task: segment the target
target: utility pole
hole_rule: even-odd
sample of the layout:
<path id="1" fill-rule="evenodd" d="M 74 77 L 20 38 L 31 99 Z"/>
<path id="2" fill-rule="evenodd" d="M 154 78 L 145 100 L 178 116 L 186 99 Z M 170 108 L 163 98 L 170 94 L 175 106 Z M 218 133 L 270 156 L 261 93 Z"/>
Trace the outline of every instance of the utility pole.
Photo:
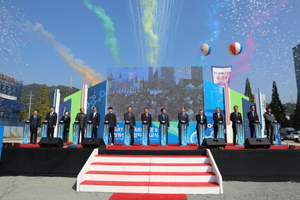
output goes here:
<path id="1" fill-rule="evenodd" d="M 29 107 L 28 114 L 28 120 L 30 118 L 31 108 L 32 103 L 33 105 L 32 100 L 33 99 L 35 99 L 31 97 L 36 95 L 32 95 L 32 89 L 30 92 L 30 95 L 26 95 L 30 97 L 26 99 L 29 99 L 29 104 L 28 102 Z"/>

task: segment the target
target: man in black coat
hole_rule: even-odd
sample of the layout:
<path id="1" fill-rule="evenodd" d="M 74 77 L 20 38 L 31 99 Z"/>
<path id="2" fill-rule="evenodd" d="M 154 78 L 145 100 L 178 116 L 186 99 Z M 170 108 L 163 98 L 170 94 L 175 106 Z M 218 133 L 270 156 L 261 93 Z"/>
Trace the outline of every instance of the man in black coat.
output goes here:
<path id="1" fill-rule="evenodd" d="M 54 130 L 56 126 L 57 120 L 57 114 L 58 113 L 54 112 L 55 107 L 54 109 L 54 106 L 51 106 L 50 108 L 50 112 L 47 113 L 45 121 L 46 120 L 48 122 L 48 126 L 47 137 L 54 137 Z"/>
<path id="2" fill-rule="evenodd" d="M 168 129 L 170 128 L 169 117 L 166 113 L 166 109 L 165 108 L 161 108 L 161 114 L 158 115 L 158 120 L 160 123 L 161 124 L 166 124 L 166 125 Z M 166 136 L 166 140 L 168 143 L 168 133 Z"/>
<path id="3" fill-rule="evenodd" d="M 146 124 L 148 125 L 148 129 L 147 142 L 147 146 L 149 143 L 149 136 L 150 130 L 152 127 L 152 117 L 150 113 L 149 115 L 149 111 L 148 107 L 146 107 L 144 108 L 144 112 L 141 116 L 141 117 L 142 124 Z"/>
<path id="4" fill-rule="evenodd" d="M 110 113 L 106 114 L 105 119 L 105 123 L 109 124 L 110 125 L 109 130 L 110 135 L 111 133 L 111 145 L 114 145 L 114 131 L 116 128 L 117 124 L 117 120 L 116 116 L 113 112 L 113 108 L 111 106 L 110 108 L 109 106 L 108 111 Z"/>
<path id="5" fill-rule="evenodd" d="M 263 114 L 265 121 L 265 128 L 267 131 L 267 137 L 273 146 L 274 136 L 274 124 L 272 123 L 277 123 L 277 121 L 273 113 L 270 112 L 272 111 L 270 107 L 269 107 L 267 108 L 266 109 L 267 112 Z"/>
<path id="6" fill-rule="evenodd" d="M 178 133 L 179 141 L 179 145 L 181 145 L 181 133 L 180 124 L 186 124 L 186 125 L 187 130 L 189 126 L 189 117 L 187 113 L 185 111 L 185 107 L 181 107 L 181 113 L 178 113 Z"/>
<path id="7" fill-rule="evenodd" d="M 255 107 L 256 106 L 252 105 L 250 107 L 250 112 L 247 113 L 247 116 L 249 121 L 249 125 L 251 136 L 251 138 L 255 138 L 256 136 L 255 134 L 254 123 L 259 123 L 259 119 L 255 109 Z"/>
<path id="8" fill-rule="evenodd" d="M 224 123 L 224 119 L 222 114 L 221 114 L 219 106 L 218 108 L 217 106 L 216 111 L 213 115 L 213 119 L 214 123 L 213 125 L 214 131 L 214 138 L 217 138 L 218 130 L 219 132 L 218 128 L 218 124 L 222 124 Z"/>
<path id="9" fill-rule="evenodd" d="M 132 112 L 132 108 L 130 105 L 127 109 L 127 113 L 124 113 L 124 120 L 126 124 L 130 124 L 130 133 L 131 139 L 130 144 L 133 145 L 134 143 L 134 130 L 136 125 L 135 116 Z"/>
<path id="10" fill-rule="evenodd" d="M 204 112 L 203 109 L 200 109 L 199 112 L 200 113 L 196 115 L 196 119 L 197 123 L 196 125 L 197 135 L 199 136 L 198 124 L 205 124 L 205 128 L 207 125 L 207 119 L 205 115 L 204 116 Z"/>
<path id="11" fill-rule="evenodd" d="M 230 120 L 232 121 L 233 135 L 233 144 L 236 145 L 236 136 L 237 134 L 236 123 L 243 123 L 242 121 L 242 117 L 241 113 L 238 112 L 238 106 L 234 106 L 233 108 L 234 110 L 235 111 L 230 114 Z"/>
<path id="12" fill-rule="evenodd" d="M 30 122 L 30 143 L 32 144 L 36 144 L 37 140 L 37 132 L 40 128 L 41 121 L 41 117 L 38 115 L 38 111 L 36 108 L 33 112 L 33 113 L 32 117 L 31 115 L 29 120 Z"/>
<path id="13" fill-rule="evenodd" d="M 81 134 L 81 142 L 82 142 L 84 138 L 84 134 L 86 127 L 86 119 L 87 117 L 85 113 L 84 114 L 85 109 L 83 108 L 81 108 L 80 111 L 80 113 L 78 113 L 75 119 L 75 123 L 77 121 L 79 124 L 79 129 L 78 144 L 79 144 L 80 139 L 79 135 L 80 137 L 80 132 Z"/>
<path id="14" fill-rule="evenodd" d="M 93 124 L 92 134 L 92 138 L 97 138 L 97 132 L 100 122 L 100 114 L 98 113 L 98 109 L 97 107 L 93 107 L 93 113 L 90 113 L 89 118 L 89 122 L 90 120 Z"/>
<path id="15" fill-rule="evenodd" d="M 161 109 L 161 114 L 158 115 L 158 120 L 160 123 L 161 124 L 166 124 L 166 125 L 168 129 L 170 128 L 169 117 L 166 113 L 166 109 L 164 108 Z"/>

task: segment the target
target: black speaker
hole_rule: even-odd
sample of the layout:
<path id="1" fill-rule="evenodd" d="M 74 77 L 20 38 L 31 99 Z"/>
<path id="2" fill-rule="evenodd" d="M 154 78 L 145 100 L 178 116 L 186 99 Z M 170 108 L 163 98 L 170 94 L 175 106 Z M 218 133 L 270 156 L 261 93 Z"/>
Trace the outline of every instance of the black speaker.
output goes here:
<path id="1" fill-rule="evenodd" d="M 63 140 L 61 138 L 57 137 L 51 138 L 53 137 L 42 137 L 39 142 L 40 143 L 38 143 L 40 147 L 55 148 L 62 148 L 63 146 Z"/>
<path id="2" fill-rule="evenodd" d="M 245 148 L 262 148 L 266 149 L 270 148 L 271 144 L 268 138 L 247 138 L 244 145 Z"/>
<path id="3" fill-rule="evenodd" d="M 206 148 L 224 148 L 226 147 L 226 143 L 224 139 L 222 138 L 205 138 L 203 141 L 202 146 L 204 146 Z"/>
<path id="4" fill-rule="evenodd" d="M 105 149 L 106 147 L 104 140 L 101 138 L 84 138 L 81 144 L 83 148 L 100 148 Z"/>

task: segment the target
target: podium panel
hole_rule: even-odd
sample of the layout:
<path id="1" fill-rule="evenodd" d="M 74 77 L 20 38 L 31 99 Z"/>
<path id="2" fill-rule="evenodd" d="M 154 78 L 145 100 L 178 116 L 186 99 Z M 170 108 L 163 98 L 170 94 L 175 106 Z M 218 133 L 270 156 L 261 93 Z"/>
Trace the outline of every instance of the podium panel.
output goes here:
<path id="1" fill-rule="evenodd" d="M 131 140 L 130 131 L 130 124 L 125 124 L 124 127 L 124 146 L 129 146 L 130 144 L 130 138 Z"/>
<path id="2" fill-rule="evenodd" d="M 28 144 L 28 135 L 30 131 L 30 122 L 25 122 L 23 131 L 22 144 Z"/>
<path id="3" fill-rule="evenodd" d="M 187 128 L 186 124 L 180 124 L 181 138 L 181 146 L 187 146 Z"/>
<path id="4" fill-rule="evenodd" d="M 148 124 L 142 124 L 142 146 L 147 146 L 148 144 Z"/>
<path id="5" fill-rule="evenodd" d="M 160 130 L 159 128 L 160 134 L 160 142 L 161 146 L 166 146 L 167 144 L 167 139 L 168 129 L 166 125 L 167 124 L 160 124 Z"/>

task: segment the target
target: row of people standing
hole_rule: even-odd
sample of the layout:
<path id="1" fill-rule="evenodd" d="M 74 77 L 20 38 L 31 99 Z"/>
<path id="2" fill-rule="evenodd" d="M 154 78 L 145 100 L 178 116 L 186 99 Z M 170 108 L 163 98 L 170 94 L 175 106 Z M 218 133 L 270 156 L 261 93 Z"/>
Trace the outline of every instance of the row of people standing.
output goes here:
<path id="1" fill-rule="evenodd" d="M 38 113 L 38 109 L 34 109 L 32 117 L 31 115 L 29 119 L 30 123 L 30 143 L 35 144 L 36 144 L 37 140 L 37 133 L 40 128 L 41 124 L 41 117 Z M 54 137 L 54 131 L 56 127 L 57 123 L 57 113 L 53 110 L 55 109 L 52 105 L 49 112 L 46 115 L 45 121 L 43 122 L 47 123 L 47 137 Z M 99 127 L 100 119 L 100 115 L 97 111 L 99 110 L 95 107 L 93 109 L 93 113 L 90 114 L 88 120 L 92 122 L 93 126 L 92 132 L 93 136 L 93 137 L 97 137 L 97 131 Z M 64 123 L 63 140 L 65 143 L 68 142 L 69 138 L 68 139 L 71 118 L 69 115 L 69 111 L 65 111 L 63 116 L 61 117 L 60 122 Z M 81 138 L 83 141 L 84 135 L 84 131 L 86 127 L 86 115 L 84 112 L 84 108 L 81 108 L 79 113 L 76 116 L 75 121 L 78 121 L 81 134 Z M 79 143 L 79 139 L 78 137 L 78 141 Z"/>
<path id="2" fill-rule="evenodd" d="M 38 110 L 34 110 L 33 114 L 30 118 L 30 130 L 31 134 L 30 139 L 30 143 L 36 143 L 37 137 L 37 132 L 40 128 L 41 118 L 38 114 Z M 56 127 L 57 117 L 57 113 L 54 112 L 54 107 L 51 105 L 50 110 L 46 115 L 46 120 L 48 123 L 47 137 L 53 137 L 54 131 Z M 134 143 L 134 131 L 136 124 L 135 116 L 132 112 L 131 106 L 129 106 L 126 113 L 124 113 L 124 120 L 126 124 L 130 124 L 130 130 L 129 130 L 131 138 L 130 143 L 132 146 Z M 117 124 L 116 116 L 113 112 L 113 108 L 109 106 L 108 113 L 105 117 L 105 123 L 110 124 L 109 132 L 112 139 L 111 143 L 114 144 L 114 134 Z M 277 122 L 274 115 L 271 113 L 271 109 L 267 107 L 267 111 L 264 115 L 265 121 L 266 123 L 267 137 L 271 140 L 274 136 L 272 123 Z M 233 106 L 234 111 L 230 115 L 230 120 L 232 121 L 233 137 L 233 143 L 236 144 L 236 138 L 237 132 L 236 127 L 236 123 L 243 123 L 242 116 L 238 111 L 239 106 Z M 88 120 L 93 124 L 92 137 L 96 139 L 100 121 L 100 115 L 97 107 L 94 107 L 92 113 L 90 113 Z M 84 108 L 81 108 L 75 119 L 79 124 L 79 134 L 81 134 L 81 141 L 83 140 L 86 127 L 87 119 Z M 255 137 L 254 123 L 259 123 L 259 119 L 253 104 L 247 114 L 252 139 Z M 189 117 L 184 107 L 181 107 L 181 111 L 178 115 L 178 134 L 179 146 L 181 143 L 181 133 L 180 124 L 185 124 L 188 129 L 189 125 Z M 217 138 L 218 130 L 218 124 L 224 124 L 224 118 L 219 107 L 217 107 L 213 116 L 213 120 L 214 138 Z M 68 140 L 70 123 L 71 119 L 68 111 L 65 111 L 60 121 L 64 123 L 63 141 L 67 142 Z M 149 145 L 149 134 L 152 127 L 152 117 L 147 107 L 145 107 L 144 112 L 141 116 L 141 120 L 143 124 L 148 124 L 148 135 L 147 140 Z M 166 113 L 166 109 L 162 107 L 161 112 L 158 116 L 158 121 L 162 124 L 166 124 L 169 129 L 170 125 L 169 118 Z M 207 118 L 204 113 L 203 109 L 200 109 L 198 114 L 196 117 L 197 124 L 205 124 L 207 127 Z M 197 134 L 199 134 L 198 125 L 196 125 Z M 80 139 L 78 138 L 78 144 Z"/>

